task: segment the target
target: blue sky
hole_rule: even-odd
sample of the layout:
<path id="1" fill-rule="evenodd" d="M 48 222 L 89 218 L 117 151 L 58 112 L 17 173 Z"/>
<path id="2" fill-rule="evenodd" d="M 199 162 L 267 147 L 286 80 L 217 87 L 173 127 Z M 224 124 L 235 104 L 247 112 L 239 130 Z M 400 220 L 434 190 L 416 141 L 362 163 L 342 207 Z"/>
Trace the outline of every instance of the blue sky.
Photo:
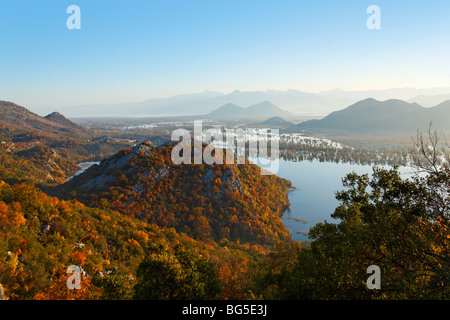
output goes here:
<path id="1" fill-rule="evenodd" d="M 338 88 L 349 90 L 379 89 L 398 87 L 450 87 L 450 1 L 413 1 L 347 0 L 343 1 L 259 0 L 167 0 L 87 1 L 71 0 L 36 1 L 6 0 L 0 2 L 0 100 L 13 101 L 35 110 L 85 104 L 132 102 L 158 97 L 209 90 L 228 92 L 239 90 L 295 89 L 313 92 Z M 81 8 L 81 30 L 70 30 L 66 27 L 67 7 L 74 4 Z M 374 4 L 381 8 L 381 30 L 370 30 L 366 27 L 367 7 Z"/>

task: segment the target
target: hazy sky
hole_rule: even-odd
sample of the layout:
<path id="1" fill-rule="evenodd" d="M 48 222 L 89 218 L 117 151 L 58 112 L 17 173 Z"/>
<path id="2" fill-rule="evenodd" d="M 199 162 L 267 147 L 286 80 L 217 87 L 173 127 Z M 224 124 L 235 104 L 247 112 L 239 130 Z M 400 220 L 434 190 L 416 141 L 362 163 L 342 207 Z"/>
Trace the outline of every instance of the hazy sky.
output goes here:
<path id="1" fill-rule="evenodd" d="M 291 0 L 196 0 L 162 1 L 148 0 L 105 1 L 93 0 L 28 0 L 1 0 L 0 5 L 0 100 L 10 100 L 36 110 L 43 108 L 87 104 L 141 101 L 148 98 L 210 90 L 228 92 L 235 90 L 295 89 L 313 92 L 338 88 L 348 90 L 379 89 L 395 87 L 450 87 L 450 1 L 378 0 L 313 1 Z M 381 30 L 370 30 L 366 27 L 367 7 L 374 4 L 381 8 Z M 68 5 L 77 4 L 81 10 L 81 30 L 69 30 L 66 25 Z"/>

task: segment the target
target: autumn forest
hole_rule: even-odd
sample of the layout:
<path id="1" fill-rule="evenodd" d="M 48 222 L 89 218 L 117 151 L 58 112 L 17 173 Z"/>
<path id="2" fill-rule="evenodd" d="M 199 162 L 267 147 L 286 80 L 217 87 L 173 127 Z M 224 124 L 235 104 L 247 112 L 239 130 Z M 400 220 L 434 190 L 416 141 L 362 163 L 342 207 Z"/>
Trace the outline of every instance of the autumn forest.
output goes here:
<path id="1" fill-rule="evenodd" d="M 261 168 L 247 160 L 243 165 L 220 164 L 176 165 L 171 161 L 171 153 L 176 143 L 167 141 L 167 132 L 143 134 L 142 130 L 135 134 L 77 124 L 56 113 L 41 117 L 14 103 L 1 101 L 0 106 L 0 293 L 8 300 L 159 300 L 354 299 L 450 299 L 450 223 L 449 200 L 450 186 L 449 147 L 439 133 L 432 131 L 418 134 L 411 148 L 395 147 L 390 150 L 371 147 L 346 148 L 282 139 L 280 145 L 281 157 L 307 162 L 315 157 L 322 161 L 340 161 L 351 158 L 355 161 L 376 164 L 372 159 L 391 164 L 391 168 L 374 166 L 372 177 L 349 172 L 335 196 L 340 203 L 330 215 L 339 221 L 318 223 L 311 228 L 308 241 L 294 241 L 282 220 L 283 212 L 290 206 L 289 195 L 293 188 L 291 181 L 272 175 L 261 175 Z M 375 264 L 383 271 L 382 290 L 371 290 L 366 286 L 367 268 Z M 81 288 L 67 288 L 68 266 L 77 265 L 81 270 Z M 419 173 L 409 179 L 402 178 L 396 167 L 412 159 Z M 98 161 L 80 174 L 73 176 L 79 169 L 78 164 L 87 161 Z"/>

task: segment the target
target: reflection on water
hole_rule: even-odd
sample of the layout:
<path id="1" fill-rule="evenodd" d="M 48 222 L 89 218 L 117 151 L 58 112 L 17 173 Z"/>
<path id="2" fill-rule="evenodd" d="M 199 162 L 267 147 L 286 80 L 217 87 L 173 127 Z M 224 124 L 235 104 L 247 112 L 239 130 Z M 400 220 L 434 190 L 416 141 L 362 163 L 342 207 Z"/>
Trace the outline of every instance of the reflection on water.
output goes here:
<path id="1" fill-rule="evenodd" d="M 291 180 L 292 184 L 296 189 L 289 194 L 289 199 L 292 205 L 283 213 L 283 221 L 287 229 L 291 231 L 292 239 L 302 241 L 308 240 L 307 234 L 310 228 L 319 222 L 339 222 L 330 217 L 339 203 L 335 198 L 335 192 L 343 190 L 342 179 L 349 173 L 353 171 L 358 174 L 373 174 L 372 166 L 366 165 L 360 165 L 345 163 L 339 163 L 312 161 L 291 162 L 291 161 L 280 160 L 280 165 L 277 175 L 283 178 Z M 401 167 L 399 172 L 403 172 L 402 177 L 407 178 L 408 168 Z"/>
<path id="2" fill-rule="evenodd" d="M 361 165 L 346 163 L 342 163 L 311 161 L 294 162 L 280 159 L 277 176 L 290 180 L 295 188 L 289 194 L 289 198 L 291 205 L 283 214 L 283 221 L 287 229 L 291 231 L 292 239 L 302 241 L 308 240 L 308 235 L 309 229 L 317 223 L 326 221 L 329 222 L 340 222 L 330 217 L 339 203 L 335 198 L 335 192 L 343 190 L 342 179 L 349 173 L 354 172 L 360 175 L 365 174 L 371 175 L 373 170 L 371 165 Z M 69 180 L 85 171 L 91 166 L 101 162 L 85 162 L 79 164 L 80 170 L 73 176 L 68 179 Z M 400 167 L 401 177 L 406 178 L 411 175 L 412 169 L 405 167 Z"/>

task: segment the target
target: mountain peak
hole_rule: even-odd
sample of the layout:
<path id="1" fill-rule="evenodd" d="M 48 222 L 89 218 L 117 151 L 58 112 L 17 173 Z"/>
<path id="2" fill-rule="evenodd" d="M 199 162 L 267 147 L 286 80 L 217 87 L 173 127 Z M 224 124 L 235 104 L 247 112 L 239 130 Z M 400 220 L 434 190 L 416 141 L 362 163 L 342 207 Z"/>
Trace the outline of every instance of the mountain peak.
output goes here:
<path id="1" fill-rule="evenodd" d="M 394 115 L 397 112 L 405 112 L 411 110 L 420 110 L 424 108 L 416 103 L 410 103 L 406 101 L 398 99 L 391 99 L 383 101 L 378 100 L 373 98 L 367 98 L 357 102 L 343 110 L 349 109 L 348 110 L 356 111 L 358 110 L 360 111 L 364 110 L 367 112 L 375 113 L 382 112 L 389 112 Z"/>
<path id="2" fill-rule="evenodd" d="M 360 103 L 375 102 L 382 102 L 374 98 L 370 97 L 365 99 L 364 99 L 356 103 Z"/>
<path id="3" fill-rule="evenodd" d="M 65 120 L 63 119 L 67 120 L 68 119 L 64 117 L 61 113 L 57 112 L 51 112 L 53 113 L 49 114 L 48 115 L 43 118 L 45 118 L 52 121 L 60 119 L 58 120 Z"/>
<path id="4" fill-rule="evenodd" d="M 226 103 L 228 104 L 223 105 L 209 113 L 208 115 L 209 117 L 218 118 L 225 118 L 232 117 L 236 114 L 242 113 L 245 109 L 241 107 L 231 103 Z"/>
<path id="5" fill-rule="evenodd" d="M 450 109 L 450 100 L 447 100 L 439 104 L 434 107 L 431 108 L 434 109 Z"/>
<path id="6" fill-rule="evenodd" d="M 86 130 L 82 127 L 74 123 L 65 117 L 65 116 L 58 112 L 52 112 L 52 113 L 44 117 L 46 119 L 54 123 L 55 123 L 71 128 L 83 131 L 85 131 Z"/>
<path id="7" fill-rule="evenodd" d="M 262 107 L 266 107 L 279 108 L 271 102 L 269 101 L 263 101 L 263 102 L 250 106 L 249 108 L 253 107 L 257 107 L 261 108 Z"/>
<path id="8" fill-rule="evenodd" d="M 405 101 L 397 99 L 392 99 L 384 101 L 379 101 L 372 98 L 368 98 L 360 101 L 342 110 L 333 112 L 327 116 L 320 120 L 311 120 L 300 123 L 297 127 L 308 130 L 359 134 L 364 133 L 377 134 L 406 133 L 413 133 L 421 129 L 427 128 L 431 120 L 437 128 L 444 129 L 450 127 L 449 113 L 445 103 L 442 107 L 432 108 L 425 108 L 416 103 L 409 103 Z"/>
<path id="9" fill-rule="evenodd" d="M 292 124 L 294 123 L 288 121 L 281 117 L 277 116 L 276 116 L 268 119 L 261 123 L 261 124 L 265 125 L 281 127 L 289 127 L 295 124 Z"/>
<path id="10" fill-rule="evenodd" d="M 254 119 L 263 120 L 271 117 L 278 116 L 282 117 L 291 115 L 291 113 L 284 110 L 278 107 L 269 101 L 263 101 L 263 102 L 244 108 L 231 103 L 226 104 L 213 111 L 208 114 L 209 117 L 216 118 L 226 118 L 238 120 L 239 119 Z"/>
<path id="11" fill-rule="evenodd" d="M 218 108 L 239 108 L 243 109 L 243 108 L 235 104 L 231 103 L 226 103 L 228 104 L 223 105 L 220 107 Z"/>
<path id="12" fill-rule="evenodd" d="M 70 121 L 67 118 L 60 113 L 55 111 L 56 112 L 53 112 L 44 117 L 45 118 L 52 121 L 59 120 L 65 120 Z"/>
<path id="13" fill-rule="evenodd" d="M 18 132 L 33 132 L 34 136 L 47 137 L 51 137 L 54 139 L 58 139 L 62 136 L 74 138 L 76 137 L 85 138 L 89 136 L 88 132 L 83 128 L 75 124 L 59 113 L 55 112 L 45 117 L 42 117 L 32 112 L 26 108 L 9 101 L 0 101 L 0 108 L 1 112 L 0 123 L 4 126 L 18 130 Z"/>
<path id="14" fill-rule="evenodd" d="M 64 117 L 62 114 L 56 111 L 55 111 L 50 114 L 46 116 L 46 118 L 48 117 L 55 116 Z"/>

